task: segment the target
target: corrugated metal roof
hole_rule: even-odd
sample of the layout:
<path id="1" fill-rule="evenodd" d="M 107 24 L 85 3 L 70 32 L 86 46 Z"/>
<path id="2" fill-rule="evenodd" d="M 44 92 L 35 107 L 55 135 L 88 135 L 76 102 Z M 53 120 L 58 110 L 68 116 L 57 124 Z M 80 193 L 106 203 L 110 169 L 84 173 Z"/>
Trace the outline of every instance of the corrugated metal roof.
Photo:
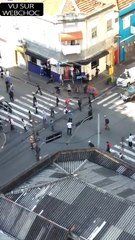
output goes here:
<path id="1" fill-rule="evenodd" d="M 111 234 L 114 238 L 119 232 L 120 234 L 124 230 L 117 226 L 117 222 L 124 221 L 124 215 L 126 219 L 126 227 L 129 223 L 127 220 L 127 215 L 130 210 L 128 211 L 129 208 L 133 210 L 134 214 L 133 213 L 132 220 L 135 215 L 135 209 L 130 202 L 123 200 L 108 193 L 100 189 L 90 185 L 90 186 L 83 182 L 77 178 L 71 177 L 55 183 L 49 186 L 46 192 L 45 192 L 43 187 L 37 190 L 40 191 L 35 193 L 35 207 L 33 211 L 50 220 L 65 228 L 70 228 L 70 226 L 74 226 L 73 232 L 79 236 L 82 236 L 87 239 L 90 236 L 99 228 L 99 233 L 97 232 L 97 237 L 100 232 L 104 231 L 104 227 L 107 223 L 107 228 L 105 234 Z M 29 202 L 31 202 L 31 191 L 27 191 L 23 196 L 23 197 L 18 199 L 16 202 L 23 206 L 25 201 L 25 207 L 29 208 Z M 134 235 L 133 231 L 129 233 L 132 235 Z M 43 196 L 40 192 L 44 193 Z M 116 229 L 119 231 L 116 233 Z M 134 222 L 133 229 L 135 226 Z M 38 198 L 36 197 L 38 194 Z M 27 201 L 24 200 L 27 199 Z"/>
<path id="2" fill-rule="evenodd" d="M 21 240 L 31 240 L 35 239 L 42 240 L 44 239 L 49 240 L 67 240 L 68 232 L 66 229 L 64 229 L 49 221 L 40 216 L 37 216 L 34 212 L 30 212 L 30 211 L 12 202 L 11 201 L 1 197 L 0 200 L 0 229 L 3 231 L 8 233 L 15 238 Z"/>

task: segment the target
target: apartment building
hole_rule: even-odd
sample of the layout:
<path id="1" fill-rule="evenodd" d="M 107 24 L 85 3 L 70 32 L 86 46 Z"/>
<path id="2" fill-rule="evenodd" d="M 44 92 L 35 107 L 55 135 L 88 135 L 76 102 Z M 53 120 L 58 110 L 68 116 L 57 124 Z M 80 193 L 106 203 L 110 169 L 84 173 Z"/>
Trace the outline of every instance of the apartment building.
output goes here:
<path id="1" fill-rule="evenodd" d="M 105 70 L 107 66 L 112 66 L 114 63 L 114 51 L 115 47 L 114 40 L 115 35 L 118 34 L 118 23 L 115 11 L 115 7 L 113 3 L 106 4 L 101 1 L 93 0 L 57 0 L 57 4 L 54 5 L 54 0 L 50 1 L 46 0 L 45 2 L 46 10 L 43 17 L 31 17 L 23 18 L 18 18 L 17 25 L 19 30 L 19 34 L 25 42 L 26 55 L 28 56 L 28 69 L 39 74 L 42 65 L 47 63 L 50 59 L 51 66 L 51 70 L 55 79 L 59 79 L 60 75 L 62 75 L 64 79 L 70 79 L 72 72 L 75 67 L 79 70 L 80 74 L 89 73 L 90 77 L 95 74 L 95 68 L 98 67 L 101 72 Z M 16 62 L 19 64 L 24 47 L 20 45 L 16 47 Z"/>

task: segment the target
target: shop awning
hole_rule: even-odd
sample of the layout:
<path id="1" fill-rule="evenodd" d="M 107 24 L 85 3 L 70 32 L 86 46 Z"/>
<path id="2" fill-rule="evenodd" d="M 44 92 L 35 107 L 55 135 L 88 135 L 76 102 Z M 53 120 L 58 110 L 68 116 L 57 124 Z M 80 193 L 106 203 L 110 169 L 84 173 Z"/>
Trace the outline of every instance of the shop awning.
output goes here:
<path id="1" fill-rule="evenodd" d="M 86 65 L 90 63 L 91 62 L 93 62 L 109 54 L 110 53 L 106 50 L 103 51 L 91 57 L 84 60 L 81 60 L 77 62 L 78 64 L 82 65 Z"/>
<path id="2" fill-rule="evenodd" d="M 29 50 L 26 50 L 25 54 L 29 56 L 34 57 L 34 58 L 42 61 L 45 62 L 48 60 L 47 58 L 42 56 L 39 54 L 33 52 Z"/>
<path id="3" fill-rule="evenodd" d="M 76 32 L 66 33 L 61 33 L 60 36 L 60 40 L 61 42 L 66 41 L 78 40 L 82 40 L 83 38 L 82 32 L 80 31 Z"/>

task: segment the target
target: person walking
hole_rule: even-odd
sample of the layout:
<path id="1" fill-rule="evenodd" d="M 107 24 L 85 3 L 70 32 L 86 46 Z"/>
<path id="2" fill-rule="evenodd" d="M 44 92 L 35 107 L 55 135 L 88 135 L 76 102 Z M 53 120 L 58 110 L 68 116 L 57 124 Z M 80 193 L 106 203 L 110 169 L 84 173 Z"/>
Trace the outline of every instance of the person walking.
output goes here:
<path id="1" fill-rule="evenodd" d="M 3 128 L 2 119 L 0 117 L 0 129 L 2 132 Z"/>
<path id="2" fill-rule="evenodd" d="M 51 110 L 50 115 L 53 119 L 55 115 L 54 107 L 50 107 L 50 112 Z"/>
<path id="3" fill-rule="evenodd" d="M 69 108 L 69 104 L 70 100 L 71 99 L 67 98 L 65 100 L 65 105 L 67 109 Z"/>
<path id="4" fill-rule="evenodd" d="M 33 94 L 33 107 L 35 107 L 35 103 L 37 100 L 35 94 Z"/>
<path id="5" fill-rule="evenodd" d="M 88 104 L 90 108 L 92 104 L 91 103 L 91 97 L 89 95 L 88 100 Z"/>
<path id="6" fill-rule="evenodd" d="M 130 133 L 128 140 L 128 143 L 129 147 L 132 147 L 133 143 L 133 135 Z"/>
<path id="7" fill-rule="evenodd" d="M 38 102 L 36 100 L 35 105 L 35 114 L 38 114 Z"/>
<path id="8" fill-rule="evenodd" d="M 80 112 L 82 109 L 82 100 L 80 99 L 78 99 L 78 105 Z"/>
<path id="9" fill-rule="evenodd" d="M 9 120 L 10 128 L 11 131 L 14 130 L 14 123 L 13 119 L 9 116 Z"/>
<path id="10" fill-rule="evenodd" d="M 14 87 L 12 83 L 11 82 L 9 89 L 9 93 L 10 101 L 12 101 L 13 103 L 14 99 Z"/>
<path id="11" fill-rule="evenodd" d="M 67 135 L 72 135 L 72 122 L 69 122 L 68 120 L 67 125 Z"/>
<path id="12" fill-rule="evenodd" d="M 59 99 L 57 95 L 56 100 L 56 107 L 60 106 L 59 105 Z"/>
<path id="13" fill-rule="evenodd" d="M 10 84 L 11 82 L 11 78 L 9 77 L 5 77 L 5 82 L 6 88 L 6 92 L 9 93 Z"/>
<path id="14" fill-rule="evenodd" d="M 109 117 L 108 119 L 106 115 L 104 115 L 105 125 L 105 129 L 108 130 L 110 129 L 109 124 L 110 120 L 109 122 Z"/>
<path id="15" fill-rule="evenodd" d="M 106 151 L 109 152 L 110 152 L 111 145 L 108 140 L 106 143 Z"/>
<path id="16" fill-rule="evenodd" d="M 25 133 L 27 130 L 27 126 L 26 122 L 23 118 L 21 119 L 23 126 Z"/>
<path id="17" fill-rule="evenodd" d="M 46 128 L 47 119 L 47 115 L 44 109 L 43 112 L 43 128 Z"/>
<path id="18" fill-rule="evenodd" d="M 32 115 L 30 109 L 28 112 L 29 122 L 32 123 Z"/>
<path id="19" fill-rule="evenodd" d="M 40 86 L 41 85 L 37 84 L 37 89 L 35 93 L 35 94 L 40 93 L 40 95 L 42 95 L 42 91 Z"/>

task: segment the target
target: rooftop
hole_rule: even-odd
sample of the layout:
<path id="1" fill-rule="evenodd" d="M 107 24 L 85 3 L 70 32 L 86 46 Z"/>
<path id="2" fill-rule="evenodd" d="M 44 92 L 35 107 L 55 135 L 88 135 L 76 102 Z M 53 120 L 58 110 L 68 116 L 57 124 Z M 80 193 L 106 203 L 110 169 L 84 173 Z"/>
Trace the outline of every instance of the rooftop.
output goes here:
<path id="1" fill-rule="evenodd" d="M 130 4 L 135 3 L 134 0 L 116 0 L 118 7 L 119 11 L 120 10 L 129 6 Z"/>
<path id="2" fill-rule="evenodd" d="M 3 195 L 1 195 L 0 202 L 1 219 L 0 220 L 0 229 L 15 237 L 15 239 L 28 240 L 35 239 L 37 235 L 39 240 L 45 239 L 42 237 L 48 235 L 47 240 L 68 239 L 69 233 L 74 236 L 78 236 L 82 239 L 106 240 L 110 239 L 129 240 L 135 239 L 135 224 L 134 220 L 135 214 L 135 180 L 135 169 L 131 166 L 115 159 L 108 155 L 97 150 L 76 150 L 60 152 L 52 156 L 50 164 L 45 168 L 42 163 L 42 169 L 36 175 L 32 176 L 17 186 L 11 189 Z M 59 234 L 57 239 L 54 233 L 55 228 Z"/>

